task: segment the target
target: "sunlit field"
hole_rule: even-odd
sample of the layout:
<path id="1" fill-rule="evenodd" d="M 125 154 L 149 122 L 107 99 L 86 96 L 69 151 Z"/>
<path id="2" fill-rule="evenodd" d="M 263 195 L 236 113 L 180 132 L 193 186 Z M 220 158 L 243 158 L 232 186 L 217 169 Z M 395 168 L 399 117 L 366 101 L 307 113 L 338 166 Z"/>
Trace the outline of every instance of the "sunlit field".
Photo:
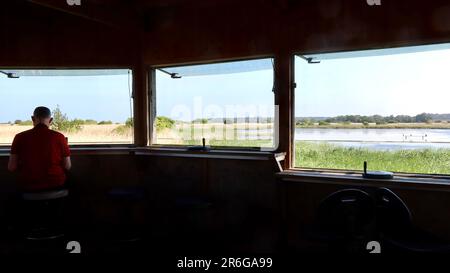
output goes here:
<path id="1" fill-rule="evenodd" d="M 235 123 L 231 124 L 215 123 L 202 124 L 182 123 L 178 123 L 171 129 L 166 128 L 157 130 L 156 139 L 156 144 L 179 145 L 202 145 L 202 138 L 205 138 L 206 145 L 215 146 L 253 147 L 269 147 L 273 146 L 272 140 L 273 136 L 273 125 L 269 123 Z"/>
<path id="2" fill-rule="evenodd" d="M 106 125 L 82 125 L 82 129 L 77 132 L 62 132 L 68 139 L 70 144 L 91 144 L 100 143 L 105 144 L 112 143 L 132 143 L 133 140 L 132 129 L 124 127 L 124 124 L 110 124 Z M 15 135 L 23 131 L 31 129 L 33 126 L 13 125 L 4 124 L 0 126 L 0 144 L 5 145 L 11 144 Z"/>

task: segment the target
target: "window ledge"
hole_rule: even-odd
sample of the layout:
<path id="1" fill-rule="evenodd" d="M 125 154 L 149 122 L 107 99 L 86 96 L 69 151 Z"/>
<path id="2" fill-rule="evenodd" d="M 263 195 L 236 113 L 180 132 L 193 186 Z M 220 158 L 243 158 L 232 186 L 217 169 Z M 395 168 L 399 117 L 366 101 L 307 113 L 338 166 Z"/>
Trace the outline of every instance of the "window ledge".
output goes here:
<path id="1" fill-rule="evenodd" d="M 273 152 L 253 151 L 231 150 L 220 150 L 198 151 L 190 151 L 186 148 L 171 148 L 163 147 L 165 148 L 155 147 L 144 147 L 142 148 L 136 148 L 136 154 L 146 156 L 161 156 L 178 157 L 199 158 L 222 159 L 249 160 L 271 160 L 275 157 L 282 155 Z"/>
<path id="2" fill-rule="evenodd" d="M 70 150 L 72 155 L 117 155 L 134 154 L 142 156 L 167 156 L 176 157 L 199 158 L 222 159 L 249 160 L 271 160 L 276 159 L 281 161 L 284 157 L 285 153 L 280 153 L 257 151 L 227 150 L 194 151 L 190 151 L 185 148 L 135 147 L 71 147 Z M 10 152 L 10 148 L 0 148 L 0 156 L 9 156 Z"/>
<path id="3" fill-rule="evenodd" d="M 77 155 L 93 155 L 114 154 L 132 154 L 136 151 L 134 147 L 70 147 L 71 154 L 76 156 Z M 5 156 L 9 157 L 10 153 L 10 148 L 0 148 L 0 157 Z"/>
<path id="4" fill-rule="evenodd" d="M 354 174 L 344 173 L 340 173 L 328 171 L 313 171 L 290 169 L 277 173 L 276 176 L 280 182 L 304 182 L 308 183 L 331 184 L 359 186 L 368 186 L 400 188 L 429 188 L 432 190 L 440 189 L 441 190 L 450 191 L 450 178 L 429 176 L 415 177 L 411 175 L 395 175 L 394 179 L 385 180 L 383 179 L 369 179 L 363 178 L 361 174 L 353 173 Z"/>

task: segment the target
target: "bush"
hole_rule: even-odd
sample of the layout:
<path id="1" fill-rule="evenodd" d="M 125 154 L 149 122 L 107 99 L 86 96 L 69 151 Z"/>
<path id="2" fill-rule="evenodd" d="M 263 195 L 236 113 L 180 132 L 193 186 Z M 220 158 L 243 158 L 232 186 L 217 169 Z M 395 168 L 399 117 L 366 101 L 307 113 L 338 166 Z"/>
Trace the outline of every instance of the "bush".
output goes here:
<path id="1" fill-rule="evenodd" d="M 319 126 L 325 126 L 330 125 L 330 123 L 326 121 L 319 121 Z"/>
<path id="2" fill-rule="evenodd" d="M 296 126 L 312 126 L 314 125 L 314 121 L 313 121 L 309 119 L 301 119 L 303 120 L 299 120 L 296 122 Z"/>
<path id="3" fill-rule="evenodd" d="M 92 119 L 86 119 L 85 121 L 84 119 L 84 124 L 87 125 L 97 125 L 97 121 Z"/>
<path id="4" fill-rule="evenodd" d="M 97 124 L 100 125 L 109 125 L 113 124 L 113 122 L 109 120 L 107 121 L 101 121 Z"/>
<path id="5" fill-rule="evenodd" d="M 203 119 L 196 119 L 191 122 L 191 123 L 196 124 L 208 124 L 209 120 L 205 118 L 201 118 Z M 246 123 L 248 123 L 249 122 L 246 118 Z"/>
<path id="6" fill-rule="evenodd" d="M 174 127 L 175 123 L 175 121 L 167 117 L 162 116 L 158 116 L 157 118 L 156 116 L 156 123 L 155 121 L 156 126 L 156 130 L 159 131 L 163 130 L 164 129 L 171 129 Z"/>
<path id="7" fill-rule="evenodd" d="M 124 135 L 131 134 L 132 132 L 131 127 L 129 127 L 125 125 L 121 125 L 119 126 L 118 126 L 114 129 L 112 131 L 113 134 Z"/>
<path id="8" fill-rule="evenodd" d="M 121 125 L 112 130 L 112 133 L 120 135 L 125 135 L 131 133 L 133 126 L 133 118 L 128 118 L 125 122 L 125 124 L 123 125 Z M 118 124 L 117 122 L 116 124 Z"/>
<path id="9" fill-rule="evenodd" d="M 125 122 L 125 126 L 131 128 L 133 127 L 134 123 L 133 118 L 128 118 Z"/>
<path id="10" fill-rule="evenodd" d="M 58 105 L 54 111 L 53 109 L 53 116 L 52 129 L 62 132 L 77 132 L 82 130 L 82 121 L 78 119 L 75 119 L 71 121 L 68 118 L 66 114 L 62 113 Z"/>
<path id="11" fill-rule="evenodd" d="M 30 120 L 23 121 L 21 120 L 15 120 L 14 123 L 15 125 L 24 126 L 32 126 L 33 124 L 34 123 Z"/>

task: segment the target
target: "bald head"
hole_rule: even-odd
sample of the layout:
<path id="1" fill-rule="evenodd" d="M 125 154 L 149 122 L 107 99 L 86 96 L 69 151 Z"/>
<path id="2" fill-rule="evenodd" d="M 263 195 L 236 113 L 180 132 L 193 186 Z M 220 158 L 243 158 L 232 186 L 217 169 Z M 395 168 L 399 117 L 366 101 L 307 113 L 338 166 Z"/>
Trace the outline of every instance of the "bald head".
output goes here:
<path id="1" fill-rule="evenodd" d="M 36 107 L 33 113 L 33 116 L 37 118 L 50 118 L 51 116 L 51 112 L 49 108 L 42 106 L 38 106 L 40 107 Z"/>
<path id="2" fill-rule="evenodd" d="M 32 118 L 33 124 L 35 126 L 39 124 L 44 124 L 48 126 L 50 126 L 51 121 L 52 123 L 51 113 L 50 109 L 46 107 L 42 106 L 40 106 L 35 108 Z"/>

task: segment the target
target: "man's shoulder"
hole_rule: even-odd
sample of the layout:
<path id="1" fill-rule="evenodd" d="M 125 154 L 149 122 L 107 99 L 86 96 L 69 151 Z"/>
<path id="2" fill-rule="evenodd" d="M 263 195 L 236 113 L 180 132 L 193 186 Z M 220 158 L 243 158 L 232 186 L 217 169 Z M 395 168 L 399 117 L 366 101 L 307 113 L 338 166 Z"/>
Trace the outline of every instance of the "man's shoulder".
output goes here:
<path id="1" fill-rule="evenodd" d="M 59 132 L 54 130 L 50 130 L 50 133 L 55 137 L 64 139 L 66 137 L 61 133 Z"/>
<path id="2" fill-rule="evenodd" d="M 24 137 L 25 136 L 31 134 L 32 130 L 33 129 L 29 129 L 24 131 L 23 131 L 19 133 L 17 133 L 15 137 L 18 138 Z"/>

